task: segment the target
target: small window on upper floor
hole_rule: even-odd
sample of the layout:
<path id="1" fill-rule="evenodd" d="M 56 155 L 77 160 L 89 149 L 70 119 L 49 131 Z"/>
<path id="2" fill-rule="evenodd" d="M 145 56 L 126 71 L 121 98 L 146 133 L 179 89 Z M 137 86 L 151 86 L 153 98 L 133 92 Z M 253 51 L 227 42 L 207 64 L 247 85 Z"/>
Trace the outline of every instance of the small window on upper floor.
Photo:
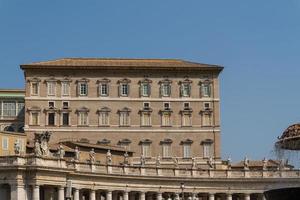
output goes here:
<path id="1" fill-rule="evenodd" d="M 55 102 L 53 101 L 49 101 L 48 103 L 48 107 L 51 108 L 55 108 Z"/>
<path id="2" fill-rule="evenodd" d="M 166 79 L 163 80 L 159 82 L 160 86 L 160 96 L 163 97 L 170 97 L 171 95 L 171 87 L 172 81 L 166 78 Z"/>
<path id="3" fill-rule="evenodd" d="M 70 94 L 70 83 L 68 82 L 62 82 L 61 84 L 62 90 L 61 88 L 62 92 L 61 90 L 62 93 L 62 96 L 69 96 Z"/>
<path id="4" fill-rule="evenodd" d="M 67 101 L 63 101 L 62 107 L 65 109 L 69 108 L 69 102 Z"/>
<path id="5" fill-rule="evenodd" d="M 144 102 L 143 105 L 144 110 L 149 110 L 150 108 L 150 103 L 148 102 Z"/>
<path id="6" fill-rule="evenodd" d="M 189 110 L 190 108 L 190 103 L 189 102 L 185 102 L 183 103 L 184 109 L 185 110 Z"/>
<path id="7" fill-rule="evenodd" d="M 87 96 L 88 94 L 88 84 L 86 83 L 79 83 L 79 95 L 82 96 Z"/>
<path id="8" fill-rule="evenodd" d="M 2 150 L 8 150 L 9 146 L 8 147 L 9 143 L 9 138 L 7 137 L 2 137 Z"/>
<path id="9" fill-rule="evenodd" d="M 101 96 L 108 96 L 109 94 L 109 89 L 108 91 L 109 86 L 108 88 L 108 83 L 101 83 L 99 87 L 100 92 L 99 90 L 100 97 Z"/>
<path id="10" fill-rule="evenodd" d="M 207 79 L 207 80 L 201 82 L 200 80 L 200 94 L 201 94 L 200 96 L 205 98 L 212 97 L 212 81 Z"/>
<path id="11" fill-rule="evenodd" d="M 120 96 L 128 96 L 129 94 L 129 84 L 127 83 L 123 83 L 121 84 L 120 85 Z"/>
<path id="12" fill-rule="evenodd" d="M 164 109 L 165 110 L 170 110 L 170 103 L 169 102 L 165 102 L 163 103 Z"/>

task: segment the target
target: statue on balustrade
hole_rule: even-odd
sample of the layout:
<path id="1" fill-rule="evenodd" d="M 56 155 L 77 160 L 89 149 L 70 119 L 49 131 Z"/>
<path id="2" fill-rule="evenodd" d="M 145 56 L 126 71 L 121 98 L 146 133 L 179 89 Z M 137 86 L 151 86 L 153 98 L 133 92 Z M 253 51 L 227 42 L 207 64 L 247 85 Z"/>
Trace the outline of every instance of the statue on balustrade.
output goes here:
<path id="1" fill-rule="evenodd" d="M 247 159 L 247 155 L 244 160 L 244 168 L 245 170 L 249 170 L 249 164 L 250 162 L 248 158 Z"/>
<path id="2" fill-rule="evenodd" d="M 74 159 L 75 161 L 79 161 L 80 159 L 80 152 L 77 146 L 75 148 L 75 158 Z"/>
<path id="3" fill-rule="evenodd" d="M 214 168 L 213 163 L 213 159 L 214 158 L 210 157 L 209 158 L 207 161 L 207 163 L 209 167 L 209 169 L 213 169 Z"/>
<path id="4" fill-rule="evenodd" d="M 106 156 L 106 163 L 107 165 L 111 165 L 112 163 L 112 155 L 110 151 L 111 150 L 108 150 Z"/>
<path id="5" fill-rule="evenodd" d="M 51 156 L 51 154 L 49 150 L 48 144 L 50 139 L 51 133 L 47 131 L 46 132 L 40 133 L 35 133 L 35 137 L 34 142 L 35 140 L 34 152 L 36 156 Z"/>
<path id="6" fill-rule="evenodd" d="M 230 157 L 227 158 L 227 163 L 228 169 L 231 169 L 232 161 Z"/>
<path id="7" fill-rule="evenodd" d="M 178 168 L 179 166 L 179 161 L 177 157 L 174 157 L 173 160 L 175 168 Z"/>
<path id="8" fill-rule="evenodd" d="M 144 155 L 141 155 L 140 160 L 140 162 L 141 166 L 145 166 L 145 159 Z"/>
<path id="9" fill-rule="evenodd" d="M 89 153 L 90 162 L 93 163 L 95 163 L 95 152 L 93 147 Z"/>
<path id="10" fill-rule="evenodd" d="M 192 160 L 192 169 L 196 169 L 197 167 L 196 158 L 193 157 Z"/>
<path id="11" fill-rule="evenodd" d="M 58 155 L 60 159 L 63 159 L 65 155 L 65 151 L 62 145 L 60 144 L 58 148 Z"/>
<path id="12" fill-rule="evenodd" d="M 16 141 L 14 144 L 14 151 L 15 155 L 20 155 L 20 144 Z"/>
<path id="13" fill-rule="evenodd" d="M 267 164 L 268 162 L 266 158 L 264 158 L 262 162 L 263 162 L 263 170 L 267 170 Z"/>
<path id="14" fill-rule="evenodd" d="M 159 167 L 161 164 L 161 159 L 159 154 L 156 159 L 156 167 Z"/>
<path id="15" fill-rule="evenodd" d="M 129 156 L 127 150 L 124 154 L 124 165 L 128 165 L 129 163 Z"/>

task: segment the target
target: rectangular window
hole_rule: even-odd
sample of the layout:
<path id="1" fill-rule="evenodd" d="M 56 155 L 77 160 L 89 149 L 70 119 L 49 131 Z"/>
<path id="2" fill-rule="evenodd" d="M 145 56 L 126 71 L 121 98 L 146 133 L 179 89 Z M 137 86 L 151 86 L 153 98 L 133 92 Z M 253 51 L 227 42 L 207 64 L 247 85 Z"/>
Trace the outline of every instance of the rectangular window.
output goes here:
<path id="1" fill-rule="evenodd" d="M 128 96 L 129 94 L 129 85 L 126 83 L 122 84 L 120 86 L 120 92 L 121 96 Z"/>
<path id="2" fill-rule="evenodd" d="M 202 84 L 202 96 L 205 97 L 211 97 L 211 84 L 207 83 L 203 83 L 205 84 Z"/>
<path id="3" fill-rule="evenodd" d="M 39 93 L 39 83 L 31 83 L 31 95 L 38 95 Z"/>
<path id="4" fill-rule="evenodd" d="M 62 88 L 62 95 L 65 96 L 69 96 L 70 94 L 70 83 L 68 82 L 62 82 L 62 86 L 61 84 Z"/>
<path id="5" fill-rule="evenodd" d="M 25 106 L 24 102 L 18 102 L 17 105 L 17 115 L 21 115 L 24 114 L 24 104 Z"/>
<path id="6" fill-rule="evenodd" d="M 211 157 L 212 153 L 211 155 L 211 144 L 209 143 L 204 143 L 203 146 L 203 156 L 204 158 L 208 158 Z"/>
<path id="7" fill-rule="evenodd" d="M 181 96 L 185 97 L 189 97 L 190 95 L 190 88 L 191 90 L 190 85 L 191 84 L 185 83 L 181 85 Z"/>
<path id="8" fill-rule="evenodd" d="M 101 83 L 100 86 L 99 90 L 100 88 L 99 94 L 100 92 L 100 96 L 108 96 L 109 95 L 108 88 L 108 84 L 106 83 Z"/>
<path id="9" fill-rule="evenodd" d="M 48 125 L 50 126 L 54 126 L 55 124 L 55 113 L 48 113 Z"/>
<path id="10" fill-rule="evenodd" d="M 149 110 L 150 108 L 150 103 L 148 102 L 144 102 L 143 105 L 144 110 Z"/>
<path id="11" fill-rule="evenodd" d="M 11 117 L 16 116 L 16 102 L 12 101 L 4 101 L 3 104 L 3 116 L 6 117 Z"/>
<path id="12" fill-rule="evenodd" d="M 162 116 L 162 126 L 171 126 L 171 118 L 170 120 L 171 116 L 170 113 L 163 113 Z"/>
<path id="13" fill-rule="evenodd" d="M 64 126 L 68 126 L 69 124 L 69 113 L 63 113 L 62 116 L 62 125 Z"/>
<path id="14" fill-rule="evenodd" d="M 205 102 L 204 104 L 204 108 L 205 110 L 209 110 L 210 108 L 210 103 L 209 102 Z"/>
<path id="15" fill-rule="evenodd" d="M 9 141 L 8 143 L 9 139 L 10 138 L 4 137 L 2 137 L 2 150 L 8 150 L 8 149 Z"/>
<path id="16" fill-rule="evenodd" d="M 47 93 L 50 97 L 51 96 L 55 95 L 56 83 L 54 82 L 47 82 Z"/>
<path id="17" fill-rule="evenodd" d="M 129 113 L 127 112 L 121 112 L 120 115 L 120 126 L 129 126 L 130 124 Z"/>
<path id="18" fill-rule="evenodd" d="M 203 126 L 211 126 L 212 125 L 211 114 L 207 113 L 204 113 L 202 119 L 203 117 Z"/>
<path id="19" fill-rule="evenodd" d="M 163 144 L 162 147 L 162 155 L 164 158 L 168 158 L 172 157 L 171 152 L 171 144 Z"/>
<path id="20" fill-rule="evenodd" d="M 183 113 L 182 116 L 182 126 L 191 126 L 192 125 L 191 120 L 191 114 L 189 113 Z"/>
<path id="21" fill-rule="evenodd" d="M 186 158 L 191 158 L 191 144 L 183 144 L 183 157 Z"/>
<path id="22" fill-rule="evenodd" d="M 141 96 L 146 97 L 150 96 L 150 84 L 148 83 L 142 83 L 141 86 Z"/>
<path id="23" fill-rule="evenodd" d="M 150 144 L 146 143 L 148 144 L 145 143 L 143 144 L 142 145 L 142 155 L 145 157 L 151 157 L 150 148 Z"/>
<path id="24" fill-rule="evenodd" d="M 84 126 L 88 125 L 88 113 L 84 112 L 80 112 L 79 115 L 79 125 Z"/>
<path id="25" fill-rule="evenodd" d="M 167 83 L 165 83 L 161 85 L 161 96 L 168 97 L 171 95 L 171 85 Z"/>
<path id="26" fill-rule="evenodd" d="M 184 108 L 184 110 L 186 110 L 190 109 L 190 103 L 188 102 L 184 102 L 183 106 Z"/>
<path id="27" fill-rule="evenodd" d="M 65 109 L 69 108 L 69 102 L 67 101 L 63 101 L 62 105 L 63 103 L 63 108 Z"/>
<path id="28" fill-rule="evenodd" d="M 163 103 L 164 109 L 165 110 L 169 110 L 170 108 L 170 103 L 169 102 L 165 102 Z"/>
<path id="29" fill-rule="evenodd" d="M 31 113 L 31 125 L 38 125 L 39 123 L 39 113 Z"/>
<path id="30" fill-rule="evenodd" d="M 88 84 L 86 83 L 80 83 L 79 86 L 79 95 L 82 96 L 87 96 L 88 94 Z"/>
<path id="31" fill-rule="evenodd" d="M 55 102 L 53 101 L 49 101 L 48 104 L 49 109 L 50 108 L 54 108 L 55 106 Z"/>
<path id="32" fill-rule="evenodd" d="M 145 112 L 146 113 L 142 113 L 141 118 L 141 126 L 151 126 L 151 113 Z"/>
<path id="33" fill-rule="evenodd" d="M 108 126 L 109 124 L 109 113 L 107 112 L 100 112 L 99 115 L 99 125 L 102 126 Z"/>

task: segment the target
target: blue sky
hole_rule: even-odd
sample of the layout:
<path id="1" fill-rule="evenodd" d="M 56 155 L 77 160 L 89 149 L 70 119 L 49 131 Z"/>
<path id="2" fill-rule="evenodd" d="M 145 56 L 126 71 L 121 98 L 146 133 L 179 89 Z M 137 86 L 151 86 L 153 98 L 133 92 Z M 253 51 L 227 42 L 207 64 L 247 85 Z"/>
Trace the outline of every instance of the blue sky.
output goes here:
<path id="1" fill-rule="evenodd" d="M 200 62 L 223 65 L 225 69 L 221 76 L 222 152 L 225 159 L 229 154 L 234 161 L 240 160 L 246 155 L 252 159 L 260 159 L 273 156 L 272 150 L 274 141 L 288 125 L 299 121 L 300 95 L 299 89 L 300 19 L 300 1 L 296 0 L 253 0 L 249 1 L 233 0 L 190 0 L 186 1 L 178 0 L 140 0 L 120 1 L 88 0 L 84 1 L 70 0 L 53 0 L 49 1 L 37 0 L 0 0 L 0 88 L 22 88 L 24 83 L 22 72 L 18 64 L 64 57 L 119 57 L 142 58 L 180 58 Z"/>

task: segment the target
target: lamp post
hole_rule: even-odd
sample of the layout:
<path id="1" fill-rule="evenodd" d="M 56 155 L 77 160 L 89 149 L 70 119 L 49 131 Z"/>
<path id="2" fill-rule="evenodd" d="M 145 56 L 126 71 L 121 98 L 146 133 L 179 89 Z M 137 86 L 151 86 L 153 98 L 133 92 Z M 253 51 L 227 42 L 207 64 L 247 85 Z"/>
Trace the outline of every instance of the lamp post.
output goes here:
<path id="1" fill-rule="evenodd" d="M 182 194 L 182 200 L 184 200 L 184 190 L 185 186 L 183 182 L 179 184 L 181 185 L 180 186 Z"/>

